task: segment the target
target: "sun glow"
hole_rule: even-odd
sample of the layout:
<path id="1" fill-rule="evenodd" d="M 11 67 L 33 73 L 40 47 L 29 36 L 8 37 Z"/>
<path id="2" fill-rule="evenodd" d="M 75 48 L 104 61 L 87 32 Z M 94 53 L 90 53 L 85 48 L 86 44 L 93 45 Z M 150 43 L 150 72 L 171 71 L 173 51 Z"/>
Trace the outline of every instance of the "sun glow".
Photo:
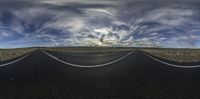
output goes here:
<path id="1" fill-rule="evenodd" d="M 102 42 L 98 42 L 98 46 L 103 46 L 103 43 Z"/>

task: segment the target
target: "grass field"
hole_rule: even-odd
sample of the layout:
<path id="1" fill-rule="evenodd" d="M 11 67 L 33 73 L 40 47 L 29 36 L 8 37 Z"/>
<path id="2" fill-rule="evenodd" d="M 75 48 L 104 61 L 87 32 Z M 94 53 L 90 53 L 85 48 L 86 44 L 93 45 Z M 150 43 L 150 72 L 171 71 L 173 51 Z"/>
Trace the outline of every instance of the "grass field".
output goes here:
<path id="1" fill-rule="evenodd" d="M 29 48 L 20 48 L 18 49 L 0 49 L 0 61 L 4 61 L 7 60 L 20 56 L 29 52 L 35 49 Z"/>
<path id="2" fill-rule="evenodd" d="M 200 61 L 200 49 L 170 49 L 162 48 L 164 49 L 158 48 L 154 48 L 156 49 L 149 48 L 151 49 L 145 48 L 147 49 L 141 49 L 141 50 L 156 56 L 170 60 L 174 61 L 183 62 L 196 62 Z"/>
<path id="3" fill-rule="evenodd" d="M 101 47 L 81 47 L 75 48 L 77 47 L 73 47 L 69 48 L 44 48 L 53 51 L 65 52 L 67 53 L 84 54 L 103 54 L 114 53 L 126 51 L 132 51 L 140 49 L 138 50 L 144 51 L 153 55 L 170 60 L 180 62 L 195 62 L 200 61 L 200 49 L 177 49 L 161 48 L 117 48 Z"/>
<path id="4" fill-rule="evenodd" d="M 65 53 L 80 54 L 111 54 L 120 52 L 133 51 L 140 49 L 138 50 L 144 51 L 153 55 L 170 60 L 181 62 L 195 62 L 200 61 L 200 49 L 176 49 L 158 48 L 121 48 L 101 47 L 51 47 L 47 48 L 28 48 L 10 49 L 0 49 L 0 61 L 2 61 L 6 60 L 11 59 L 24 54 L 33 50 L 40 49 L 48 50 L 53 51 L 61 52 Z"/>
<path id="5" fill-rule="evenodd" d="M 112 53 L 123 52 L 136 50 L 132 48 L 118 48 L 104 47 L 73 47 L 65 48 L 59 47 L 61 48 L 45 48 L 46 50 L 57 51 L 66 53 L 81 54 L 105 54 Z"/>

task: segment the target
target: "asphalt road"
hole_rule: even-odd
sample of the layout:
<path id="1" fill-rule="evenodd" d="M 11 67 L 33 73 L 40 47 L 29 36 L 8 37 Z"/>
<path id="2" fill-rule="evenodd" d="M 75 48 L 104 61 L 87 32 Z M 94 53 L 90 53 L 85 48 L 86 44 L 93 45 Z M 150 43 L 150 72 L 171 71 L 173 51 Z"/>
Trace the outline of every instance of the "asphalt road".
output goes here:
<path id="1" fill-rule="evenodd" d="M 91 90 L 95 91 L 94 95 L 101 96 L 103 92 L 99 92 L 100 90 L 109 91 L 105 94 L 108 95 L 114 96 L 116 95 L 122 99 L 127 95 L 129 96 L 133 94 L 132 92 L 136 91 L 137 88 L 132 86 L 137 86 L 135 82 L 139 83 L 138 87 L 148 87 L 148 82 L 159 82 L 159 84 L 165 84 L 172 83 L 176 86 L 180 84 L 174 82 L 188 82 L 185 84 L 195 84 L 200 82 L 200 68 L 182 68 L 170 66 L 157 61 L 144 52 L 139 51 L 115 54 L 109 56 L 109 61 L 113 61 L 113 63 L 107 65 L 103 65 L 99 67 L 90 68 L 86 67 L 78 67 L 63 63 L 57 60 L 69 61 L 70 63 L 88 65 L 86 64 L 93 65 L 98 65 L 91 62 L 95 57 L 99 59 L 102 57 L 106 59 L 106 60 L 102 60 L 98 63 L 101 64 L 108 63 L 107 56 L 89 56 L 87 59 L 87 56 L 83 56 L 84 58 L 84 62 L 78 62 L 82 60 L 77 56 L 69 55 L 71 59 L 67 59 L 67 55 L 62 56 L 62 54 L 54 52 L 48 52 L 46 53 L 40 50 L 32 52 L 25 57 L 18 61 L 9 65 L 3 66 L 0 67 L 0 84 L 9 82 L 16 83 L 30 83 L 43 82 L 43 84 L 58 82 L 68 82 L 64 86 L 68 88 L 72 87 L 70 91 L 76 91 L 72 94 L 78 94 L 75 92 L 81 92 L 80 96 L 89 96 L 89 93 L 84 90 Z M 113 60 L 116 60 L 123 56 L 127 56 L 122 59 L 115 61 Z M 159 59 L 170 63 L 174 63 L 170 61 L 166 60 Z M 50 57 L 47 53 L 54 56 L 55 58 Z M 86 89 L 81 91 L 82 88 Z M 178 64 L 181 65 L 186 65 L 184 64 Z"/>
<path id="2" fill-rule="evenodd" d="M 49 56 L 41 50 L 38 50 L 31 53 L 27 56 L 20 60 L 15 63 L 9 64 L 10 65 L 0 67 L 0 78 L 2 81 L 7 80 L 20 80 L 24 81 L 51 80 L 67 80 L 73 78 L 71 77 L 80 78 L 85 77 L 92 78 L 117 79 L 137 80 L 144 80 L 150 79 L 159 80 L 163 79 L 170 80 L 200 80 L 200 68 L 180 68 L 169 66 L 158 61 L 157 61 L 150 57 L 145 53 L 140 51 L 130 52 L 115 54 L 107 56 L 98 56 L 94 55 L 86 56 L 81 55 L 80 57 L 71 55 L 68 55 L 56 52 L 52 52 L 48 51 L 47 53 L 54 56 L 58 59 L 62 61 L 80 65 L 80 67 L 78 67 L 69 64 L 65 64 Z M 85 68 L 84 66 L 92 67 L 98 64 L 105 64 L 96 68 Z M 160 59 L 169 63 L 177 64 L 176 63 L 168 60 Z M 188 65 L 188 63 L 180 64 L 177 65 Z M 121 59 L 119 59 L 124 56 L 127 56 Z M 104 63 L 109 63 L 111 61 L 109 65 Z M 118 59 L 121 60 L 114 61 Z M 81 64 L 83 67 L 81 69 Z M 20 56 L 22 57 L 26 55 Z M 9 61 L 13 61 L 13 59 Z"/>

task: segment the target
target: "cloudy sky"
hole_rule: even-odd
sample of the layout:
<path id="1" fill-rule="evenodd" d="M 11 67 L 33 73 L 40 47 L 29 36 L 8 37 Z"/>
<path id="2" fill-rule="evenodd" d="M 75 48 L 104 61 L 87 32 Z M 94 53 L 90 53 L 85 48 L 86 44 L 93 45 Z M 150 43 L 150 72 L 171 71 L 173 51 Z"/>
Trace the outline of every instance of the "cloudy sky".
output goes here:
<path id="1" fill-rule="evenodd" d="M 182 48 L 200 48 L 200 2 L 197 0 L 170 0 L 131 0 L 95 0 L 0 0 L 0 48 L 10 48 L 23 47 L 44 46 L 58 47 L 67 46 L 107 46 L 148 47 L 159 47 Z"/>

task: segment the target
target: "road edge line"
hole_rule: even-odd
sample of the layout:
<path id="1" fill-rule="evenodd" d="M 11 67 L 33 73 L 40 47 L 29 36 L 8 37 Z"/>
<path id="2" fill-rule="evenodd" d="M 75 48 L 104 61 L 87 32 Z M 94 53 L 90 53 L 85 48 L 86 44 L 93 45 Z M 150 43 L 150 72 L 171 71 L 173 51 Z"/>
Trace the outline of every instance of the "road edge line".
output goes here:
<path id="1" fill-rule="evenodd" d="M 22 57 L 10 62 L 2 64 L 0 64 L 0 67 L 4 67 L 15 63 L 22 60 L 23 59 L 30 55 L 32 52 L 30 52 L 30 53 Z"/>
<path id="2" fill-rule="evenodd" d="M 147 56 L 155 60 L 156 61 L 157 61 L 168 66 L 173 67 L 180 68 L 191 69 L 196 68 L 200 68 L 200 65 L 193 65 L 189 66 L 188 64 L 188 66 L 184 65 L 178 65 L 169 63 L 162 61 L 161 60 L 154 57 L 145 53 Z"/>
<path id="3" fill-rule="evenodd" d="M 113 64 L 124 59 L 130 55 L 134 53 L 132 52 L 134 51 L 130 52 L 124 56 L 119 58 L 120 59 L 117 59 L 113 61 L 102 64 L 96 65 L 83 65 L 75 64 L 63 61 L 64 60 L 61 60 L 54 56 L 45 51 L 41 50 L 42 52 L 55 60 L 56 60 L 64 64 L 69 65 L 74 67 L 85 68 L 94 68 L 103 67 L 108 65 Z"/>

